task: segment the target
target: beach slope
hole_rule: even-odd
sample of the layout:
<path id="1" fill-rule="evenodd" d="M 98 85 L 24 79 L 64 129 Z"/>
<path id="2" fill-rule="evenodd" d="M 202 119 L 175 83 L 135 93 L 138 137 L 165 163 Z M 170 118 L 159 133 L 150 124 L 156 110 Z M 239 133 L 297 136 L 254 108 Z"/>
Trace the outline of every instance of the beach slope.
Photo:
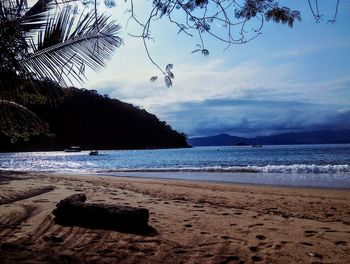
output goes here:
<path id="1" fill-rule="evenodd" d="M 33 174 L 2 172 L 0 178 L 0 263 L 255 263 L 350 263 L 350 190 L 296 188 L 200 182 L 112 177 Z M 113 204 L 147 208 L 150 212 L 149 228 L 143 232 L 128 232 L 121 230 L 107 230 L 57 225 L 51 212 L 59 201 L 72 194 L 82 192 L 86 194 L 88 202 Z"/>

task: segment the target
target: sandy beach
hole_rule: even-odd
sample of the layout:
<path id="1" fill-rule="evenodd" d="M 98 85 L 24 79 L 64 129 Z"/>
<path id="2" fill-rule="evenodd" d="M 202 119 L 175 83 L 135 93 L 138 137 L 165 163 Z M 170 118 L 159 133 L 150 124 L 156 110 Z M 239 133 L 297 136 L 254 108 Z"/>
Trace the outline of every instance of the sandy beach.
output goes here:
<path id="1" fill-rule="evenodd" d="M 350 190 L 276 187 L 172 180 L 165 180 L 96 176 L 52 175 L 40 174 L 2 172 L 0 178 L 0 263 L 255 263 L 350 263 Z M 77 227 L 61 226 L 55 223 L 52 211 L 60 200 L 72 194 L 82 192 L 86 194 L 88 202 L 125 205 L 146 208 L 150 211 L 149 232 L 143 233 L 133 233 Z"/>

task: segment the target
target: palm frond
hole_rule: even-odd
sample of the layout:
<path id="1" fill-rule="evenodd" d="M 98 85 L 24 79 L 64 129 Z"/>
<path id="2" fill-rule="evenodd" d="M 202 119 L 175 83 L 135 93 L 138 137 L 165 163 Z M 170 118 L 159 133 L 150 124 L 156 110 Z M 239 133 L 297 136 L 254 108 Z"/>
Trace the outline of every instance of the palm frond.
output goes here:
<path id="1" fill-rule="evenodd" d="M 29 32 L 35 30 L 44 28 L 46 24 L 47 20 L 48 19 L 46 19 L 49 14 L 49 12 L 57 8 L 61 5 L 65 6 L 63 5 L 73 2 L 78 1 L 80 0 L 36 0 L 35 4 L 26 10 L 21 20 L 22 20 L 23 29 L 27 32 Z M 23 1 L 28 1 L 26 0 L 20 0 Z"/>
<path id="2" fill-rule="evenodd" d="M 73 84 L 73 79 L 79 82 L 83 81 L 84 77 L 85 65 L 96 71 L 105 66 L 106 62 L 112 55 L 114 50 L 122 44 L 121 38 L 117 36 L 120 26 L 113 21 L 109 21 L 109 17 L 102 15 L 98 15 L 96 20 L 95 14 L 82 15 L 77 19 L 78 15 L 71 12 L 68 8 L 64 8 L 62 11 L 58 12 L 56 16 L 48 17 L 45 30 L 39 33 L 36 45 L 32 47 L 34 52 L 20 63 L 28 72 L 32 72 L 39 78 L 48 78 L 66 87 L 66 78 Z"/>
<path id="3" fill-rule="evenodd" d="M 42 14 L 49 10 L 49 5 L 55 0 L 37 0 L 37 2 L 30 8 L 28 10 L 25 15 L 28 18 L 37 16 Z"/>
<path id="4" fill-rule="evenodd" d="M 50 9 L 50 4 L 55 1 L 53 0 L 38 0 L 33 6 L 27 9 L 25 13 L 21 18 L 21 22 L 23 30 L 28 33 L 44 28 L 46 24 L 46 18 Z"/>

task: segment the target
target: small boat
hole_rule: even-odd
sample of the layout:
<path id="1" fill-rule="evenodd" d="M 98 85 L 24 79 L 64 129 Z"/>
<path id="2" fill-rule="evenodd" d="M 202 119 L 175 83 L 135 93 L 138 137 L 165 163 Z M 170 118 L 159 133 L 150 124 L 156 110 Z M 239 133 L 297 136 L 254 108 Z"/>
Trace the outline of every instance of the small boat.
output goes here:
<path id="1" fill-rule="evenodd" d="M 256 144 L 252 145 L 252 147 L 262 147 L 262 145 L 260 144 Z"/>
<path id="2" fill-rule="evenodd" d="M 94 150 L 96 151 L 90 151 L 89 155 L 98 155 L 98 151 Z"/>
<path id="3" fill-rule="evenodd" d="M 66 152 L 81 152 L 81 150 L 80 146 L 72 146 L 64 150 Z"/>

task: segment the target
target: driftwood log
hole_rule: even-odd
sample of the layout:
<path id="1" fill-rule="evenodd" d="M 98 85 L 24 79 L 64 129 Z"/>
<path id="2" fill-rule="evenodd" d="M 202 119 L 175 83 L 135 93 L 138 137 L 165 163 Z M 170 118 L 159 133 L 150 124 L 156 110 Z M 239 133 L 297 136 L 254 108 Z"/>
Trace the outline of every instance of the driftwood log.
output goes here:
<path id="1" fill-rule="evenodd" d="M 149 212 L 146 208 L 139 208 L 124 206 L 107 204 L 85 203 L 86 197 L 84 193 L 77 193 L 79 194 L 74 194 L 60 201 L 56 206 L 57 208 L 52 211 L 52 213 L 55 217 L 55 222 L 64 225 L 73 225 L 94 228 L 119 229 L 135 229 L 135 230 L 144 228 L 148 226 Z"/>

